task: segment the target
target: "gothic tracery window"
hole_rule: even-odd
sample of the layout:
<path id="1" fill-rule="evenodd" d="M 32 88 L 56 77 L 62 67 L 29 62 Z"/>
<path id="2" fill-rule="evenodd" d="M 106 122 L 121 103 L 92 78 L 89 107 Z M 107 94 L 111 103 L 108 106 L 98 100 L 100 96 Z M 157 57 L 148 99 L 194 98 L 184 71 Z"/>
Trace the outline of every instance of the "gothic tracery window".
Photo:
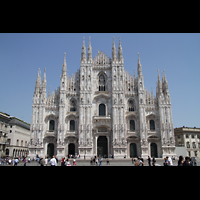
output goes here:
<path id="1" fill-rule="evenodd" d="M 50 131 L 54 131 L 55 127 L 55 121 L 54 120 L 50 120 L 49 125 L 49 129 Z"/>
<path id="2" fill-rule="evenodd" d="M 154 120 L 150 120 L 150 130 L 155 130 L 155 124 Z"/>
<path id="3" fill-rule="evenodd" d="M 134 111 L 134 104 L 133 100 L 129 100 L 128 103 L 128 111 L 131 111 L 129 112 Z"/>
<path id="4" fill-rule="evenodd" d="M 99 77 L 99 91 L 105 91 L 105 84 L 106 80 L 105 82 L 105 77 L 102 73 Z"/>
<path id="5" fill-rule="evenodd" d="M 75 121 L 74 120 L 70 120 L 70 131 L 75 131 Z"/>
<path id="6" fill-rule="evenodd" d="M 70 102 L 70 110 L 71 112 L 76 111 L 76 101 L 73 99 L 71 99 Z"/>
<path id="7" fill-rule="evenodd" d="M 105 104 L 100 104 L 99 107 L 99 116 L 105 116 L 106 114 L 106 109 Z"/>
<path id="8" fill-rule="evenodd" d="M 130 120 L 130 131 L 135 131 L 135 121 L 134 120 Z"/>

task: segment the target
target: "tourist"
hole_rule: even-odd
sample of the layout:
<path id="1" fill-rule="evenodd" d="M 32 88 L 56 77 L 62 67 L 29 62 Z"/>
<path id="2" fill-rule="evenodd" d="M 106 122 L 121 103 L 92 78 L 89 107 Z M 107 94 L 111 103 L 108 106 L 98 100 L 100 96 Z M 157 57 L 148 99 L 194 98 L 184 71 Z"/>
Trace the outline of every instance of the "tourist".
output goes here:
<path id="1" fill-rule="evenodd" d="M 26 166 L 27 160 L 25 156 L 24 161 L 24 166 Z"/>
<path id="2" fill-rule="evenodd" d="M 179 156 L 178 165 L 179 166 L 183 166 L 184 159 L 183 156 Z"/>
<path id="3" fill-rule="evenodd" d="M 45 164 L 45 162 L 43 158 L 41 158 L 40 161 L 40 166 L 44 166 Z"/>
<path id="4" fill-rule="evenodd" d="M 155 157 L 153 155 L 152 164 L 154 167 L 155 165 L 155 161 L 156 163 Z"/>
<path id="5" fill-rule="evenodd" d="M 17 157 L 15 158 L 15 162 L 14 166 L 18 166 L 16 165 L 20 162 L 19 161 Z"/>
<path id="6" fill-rule="evenodd" d="M 173 162 L 171 158 L 169 156 L 168 160 L 169 162 L 169 166 L 173 166 Z"/>
<path id="7" fill-rule="evenodd" d="M 95 160 L 96 163 L 96 166 L 98 166 L 98 158 L 96 158 L 96 162 Z"/>
<path id="8" fill-rule="evenodd" d="M 164 161 L 163 165 L 165 166 L 169 166 L 168 155 L 165 159 L 164 157 Z"/>
<path id="9" fill-rule="evenodd" d="M 147 158 L 149 166 L 151 166 L 151 159 L 148 155 L 148 160 Z"/>
<path id="10" fill-rule="evenodd" d="M 66 163 L 66 166 L 71 166 L 69 159 Z"/>
<path id="11" fill-rule="evenodd" d="M 53 157 L 50 161 L 50 165 L 53 166 L 57 166 L 57 162 L 54 156 Z"/>
<path id="12" fill-rule="evenodd" d="M 190 157 L 187 157 L 186 155 L 185 160 L 183 164 L 183 166 L 191 166 L 190 163 Z"/>
<path id="13" fill-rule="evenodd" d="M 46 155 L 45 157 L 45 165 L 46 167 L 48 163 L 48 159 Z"/>
<path id="14" fill-rule="evenodd" d="M 142 166 L 146 164 L 141 160 L 143 159 L 138 157 L 138 160 L 135 161 L 135 166 Z"/>
<path id="15" fill-rule="evenodd" d="M 76 165 L 76 161 L 74 157 L 73 162 L 73 166 Z"/>
<path id="16" fill-rule="evenodd" d="M 99 166 L 102 166 L 102 158 L 99 158 Z"/>
<path id="17" fill-rule="evenodd" d="M 62 157 L 61 166 L 65 166 L 65 157 Z"/>

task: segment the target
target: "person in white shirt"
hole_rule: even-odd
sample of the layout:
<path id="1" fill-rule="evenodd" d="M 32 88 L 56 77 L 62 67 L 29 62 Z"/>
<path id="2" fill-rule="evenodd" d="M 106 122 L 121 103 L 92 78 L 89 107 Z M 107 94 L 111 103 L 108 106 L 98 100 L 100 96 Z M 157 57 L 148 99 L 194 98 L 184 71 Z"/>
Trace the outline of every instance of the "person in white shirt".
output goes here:
<path id="1" fill-rule="evenodd" d="M 171 166 L 173 166 L 173 162 L 171 158 L 169 157 L 168 159 L 170 167 Z"/>
<path id="2" fill-rule="evenodd" d="M 45 157 L 45 166 L 47 166 L 48 162 L 48 160 L 46 156 Z"/>
<path id="3" fill-rule="evenodd" d="M 57 162 L 54 156 L 53 157 L 50 161 L 50 165 L 53 166 L 57 166 Z"/>

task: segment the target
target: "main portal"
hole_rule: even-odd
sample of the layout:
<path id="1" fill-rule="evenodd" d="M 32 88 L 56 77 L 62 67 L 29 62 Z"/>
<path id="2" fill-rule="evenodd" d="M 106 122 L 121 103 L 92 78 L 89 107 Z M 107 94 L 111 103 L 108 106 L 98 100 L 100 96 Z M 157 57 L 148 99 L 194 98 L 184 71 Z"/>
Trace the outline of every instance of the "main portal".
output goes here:
<path id="1" fill-rule="evenodd" d="M 107 138 L 106 136 L 99 136 L 97 142 L 97 156 L 100 157 L 106 157 L 104 158 L 108 157 L 108 150 L 107 145 L 108 147 Z"/>

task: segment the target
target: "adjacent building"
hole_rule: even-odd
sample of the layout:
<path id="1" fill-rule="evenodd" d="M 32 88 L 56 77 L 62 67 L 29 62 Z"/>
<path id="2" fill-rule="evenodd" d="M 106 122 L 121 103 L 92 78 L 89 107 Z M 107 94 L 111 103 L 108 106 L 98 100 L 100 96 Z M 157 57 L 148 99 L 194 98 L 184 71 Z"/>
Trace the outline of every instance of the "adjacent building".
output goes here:
<path id="1" fill-rule="evenodd" d="M 193 157 L 197 157 L 200 158 L 200 128 L 193 127 L 195 128 L 187 127 L 183 126 L 183 127 L 176 128 L 174 129 L 175 139 L 175 144 L 176 148 L 183 147 L 185 147 L 186 148 L 187 156 Z"/>
<path id="2" fill-rule="evenodd" d="M 9 127 L 10 115 L 6 114 L 7 113 L 0 112 L 0 157 L 1 157 L 5 156 L 6 152 L 7 140 L 8 133 L 9 131 Z"/>
<path id="3" fill-rule="evenodd" d="M 51 94 L 46 92 L 46 68 L 44 74 L 42 82 L 41 79 L 41 72 L 39 68 L 36 81 L 32 107 L 31 137 L 29 148 L 31 157 L 35 157 L 36 153 L 40 156 L 49 156 L 56 155 L 59 159 L 70 154 L 79 154 L 82 156 L 90 157 L 94 155 L 101 156 L 108 156 L 113 155 L 115 158 L 132 157 L 140 156 L 147 159 L 148 155 L 152 157 L 175 156 L 175 147 L 174 132 L 171 109 L 171 101 L 166 76 L 164 71 L 161 82 L 159 71 L 155 96 L 144 87 L 144 80 L 140 58 L 138 52 L 137 74 L 132 75 L 125 70 L 121 42 L 119 38 L 118 52 L 116 53 L 115 41 L 113 37 L 112 52 L 111 58 L 101 51 L 94 57 L 92 57 L 92 50 L 90 38 L 89 40 L 88 51 L 86 55 L 85 39 L 83 39 L 80 64 L 80 69 L 73 75 L 70 78 L 67 73 L 66 54 L 64 54 L 64 59 L 60 81 L 60 86 Z"/>
<path id="4" fill-rule="evenodd" d="M 29 152 L 28 147 L 28 143 L 30 140 L 30 124 L 27 123 L 15 117 L 13 117 L 5 113 L 0 112 L 0 134 L 1 136 L 0 141 L 4 140 L 3 141 L 3 144 L 1 144 L 1 157 L 3 156 L 7 156 L 20 157 L 28 155 Z"/>

